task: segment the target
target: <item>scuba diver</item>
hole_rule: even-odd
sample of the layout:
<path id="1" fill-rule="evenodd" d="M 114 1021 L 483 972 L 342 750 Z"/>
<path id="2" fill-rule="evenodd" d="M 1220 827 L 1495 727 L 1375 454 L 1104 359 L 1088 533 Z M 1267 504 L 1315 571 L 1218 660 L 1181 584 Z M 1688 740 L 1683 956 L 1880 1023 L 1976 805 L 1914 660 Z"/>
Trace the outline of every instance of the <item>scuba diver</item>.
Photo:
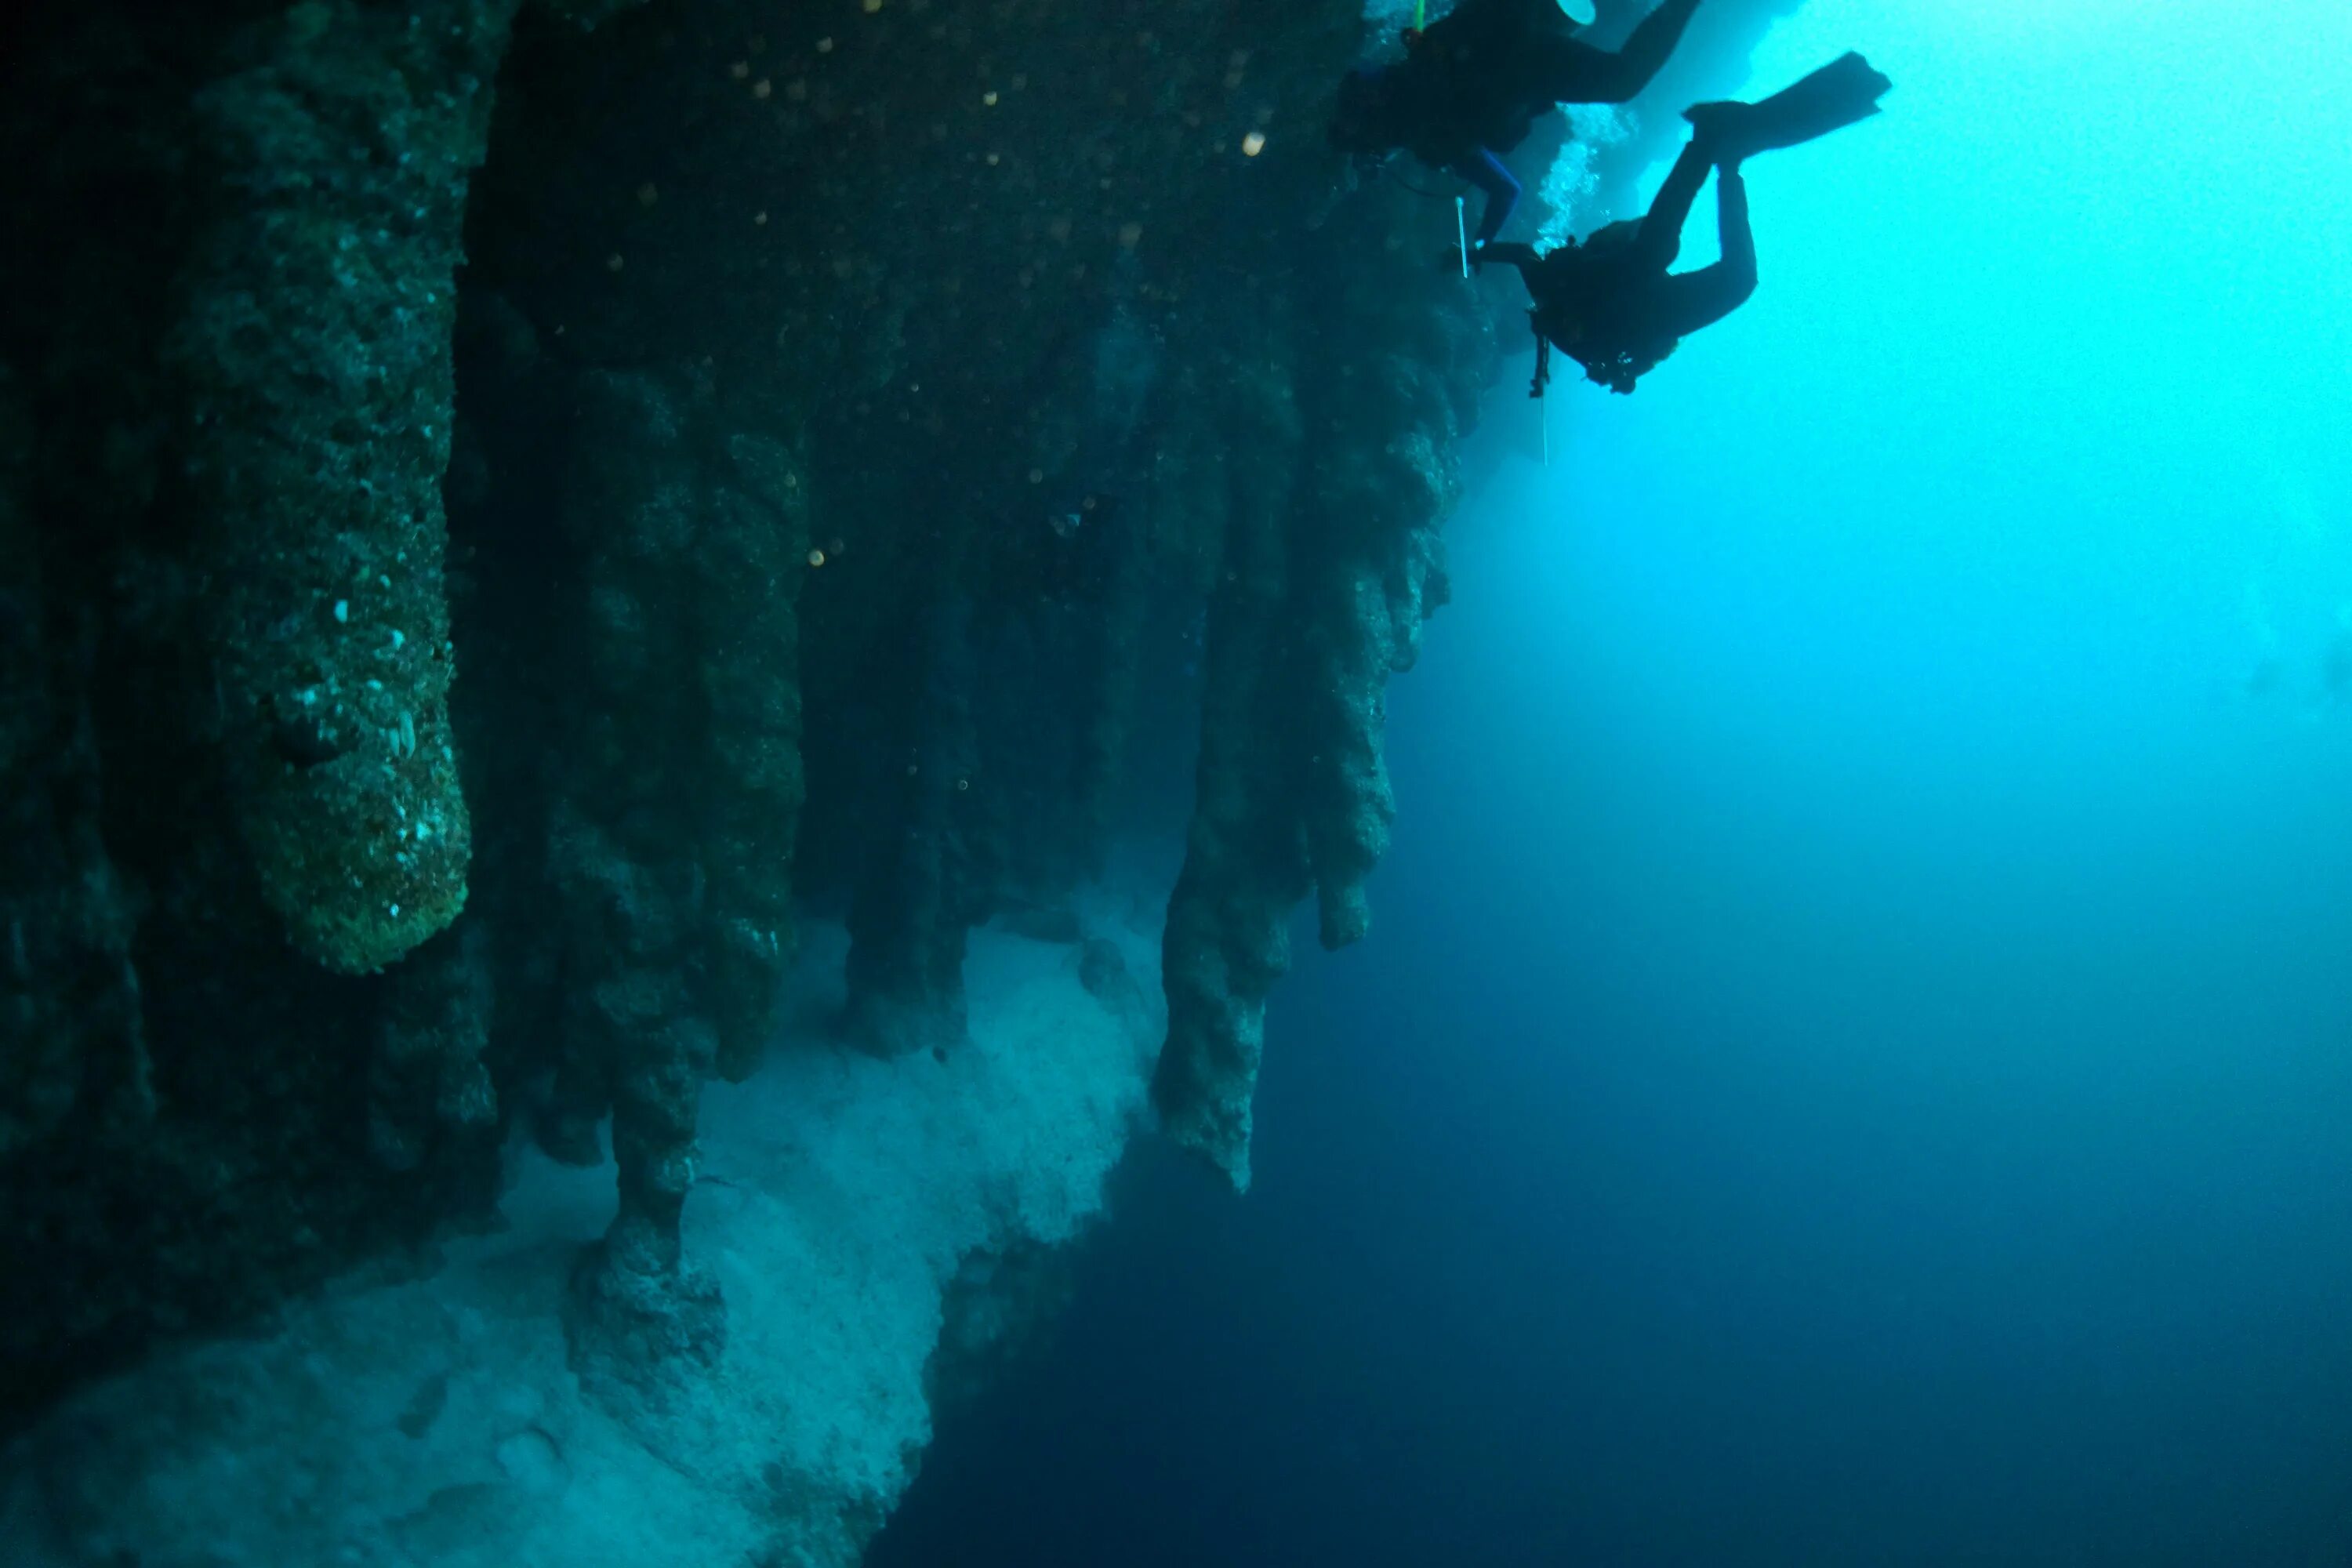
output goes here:
<path id="1" fill-rule="evenodd" d="M 1490 244 L 1483 258 L 1517 266 L 1530 295 L 1538 356 L 1530 396 L 1540 398 L 1549 377 L 1549 351 L 1554 345 L 1586 367 L 1587 378 L 1622 395 L 1675 349 L 1681 337 L 1724 318 L 1749 298 L 1757 283 L 1756 257 L 1740 163 L 1755 153 L 1802 143 L 1872 116 L 1892 84 L 1858 53 L 1850 53 L 1760 102 L 1705 102 L 1685 111 L 1695 132 L 1643 218 L 1611 224 L 1589 237 L 1540 256 L 1526 244 Z M 1678 275 L 1667 271 L 1679 251 L 1681 228 L 1711 166 L 1717 171 L 1721 258 L 1711 266 Z"/>
<path id="2" fill-rule="evenodd" d="M 1399 148 L 1482 189 L 1487 198 L 1474 242 L 1482 247 L 1496 237 L 1521 194 L 1521 186 L 1500 159 L 1527 137 L 1536 117 L 1562 103 L 1621 103 L 1632 100 L 1657 74 L 1680 39 L 1700 0 L 1665 0 L 1634 29 L 1622 50 L 1612 55 L 1573 39 L 1576 25 L 1555 0 L 1465 0 L 1425 30 L 1406 31 L 1407 58 L 1391 66 L 1359 68 L 1343 79 L 1329 137 L 1339 150 L 1359 155 L 1382 154 Z"/>

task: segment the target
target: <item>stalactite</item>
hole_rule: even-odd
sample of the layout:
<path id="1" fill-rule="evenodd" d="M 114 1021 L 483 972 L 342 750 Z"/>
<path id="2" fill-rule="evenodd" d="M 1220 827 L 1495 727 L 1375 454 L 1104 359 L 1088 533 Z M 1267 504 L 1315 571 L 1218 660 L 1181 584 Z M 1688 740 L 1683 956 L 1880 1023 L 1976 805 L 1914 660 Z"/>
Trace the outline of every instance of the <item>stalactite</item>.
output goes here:
<path id="1" fill-rule="evenodd" d="M 395 10 L 316 0 L 244 28 L 227 46 L 239 66 L 204 87 L 194 100 L 198 237 L 178 282 L 184 310 L 168 351 L 185 396 L 188 459 L 213 584 L 220 676 L 231 715 L 227 752 L 236 811 L 267 898 L 298 947 L 331 969 L 361 973 L 388 963 L 452 921 L 464 903 L 471 830 L 446 714 L 454 657 L 442 587 L 445 533 L 440 490 L 453 416 L 451 342 L 467 181 L 485 153 L 492 81 L 509 35 L 516 0 L 442 0 Z"/>
<path id="2" fill-rule="evenodd" d="M 852 928 L 845 990 L 861 1073 L 960 1071 L 984 1055 L 963 977 L 969 932 L 1001 913 L 1082 1018 L 1152 1019 L 1147 963 L 1085 885 L 1148 791 L 1172 822 L 1181 785 L 1129 776 L 1140 736 L 1171 776 L 1198 695 L 1197 800 L 1162 941 L 1168 1027 L 1155 1091 L 1168 1128 L 1245 1183 L 1265 1005 L 1307 897 L 1331 945 L 1359 938 L 1394 811 L 1381 756 L 1382 692 L 1445 592 L 1438 536 L 1470 400 L 1491 367 L 1478 291 L 1434 262 L 1430 208 L 1385 183 L 1339 191 L 1320 118 L 1361 34 L 1356 0 L 1239 13 L 1208 0 L 995 9 L 967 0 L 821 10 L 732 0 L 440 0 L 158 6 L 98 0 L 15 16 L 0 64 L 1 189 L 38 244 L 10 252 L 0 339 L 34 418 L 0 449 L 0 931 L 3 1373 L 69 1381 L 166 1331 L 215 1328 L 491 1209 L 509 1131 L 579 1166 L 614 1155 L 617 1216 L 570 1276 L 565 1341 L 581 1382 L 625 1415 L 706 1394 L 737 1339 L 689 1220 L 708 1080 L 808 1066 L 838 1022 L 793 989 L 796 905 Z M 904 1477 L 882 1473 L 806 1505 L 854 1538 L 878 1523 Z M 1121 1138 L 1141 1070 L 1123 1054 L 1106 1122 Z"/>
<path id="3" fill-rule="evenodd" d="M 723 1311 L 714 1281 L 683 1257 L 678 1218 L 693 1171 L 696 1111 L 702 1079 L 716 1064 L 717 1036 L 695 982 L 708 880 L 698 854 L 691 767 L 701 753 L 700 703 L 688 700 L 700 681 L 692 584 L 701 481 L 694 424 L 706 415 L 707 394 L 649 375 L 593 373 L 579 381 L 574 474 L 562 517 L 583 563 L 576 637 L 583 687 L 576 755 L 548 858 L 568 932 L 562 1043 L 563 1141 L 577 1144 L 609 1103 L 621 1205 L 605 1238 L 583 1258 L 574 1280 L 573 1352 L 584 1373 L 626 1383 L 661 1378 L 663 1361 L 708 1363 L 723 1343 Z"/>
<path id="4" fill-rule="evenodd" d="M 849 914 L 852 944 L 847 968 L 851 1025 L 868 1047 L 891 1055 L 923 1049 L 945 1052 L 961 1042 L 966 1026 L 961 968 L 968 927 L 980 914 L 971 864 L 975 815 L 970 799 L 978 761 L 972 710 L 971 605 L 960 587 L 943 582 L 912 637 L 919 651 L 902 770 L 896 756 L 883 761 L 898 803 L 889 828 L 878 837 Z"/>
<path id="5" fill-rule="evenodd" d="M 702 854 L 710 874 L 707 992 L 718 1035 L 718 1066 L 723 1076 L 740 1080 L 756 1067 L 775 1029 L 780 991 L 792 952 L 794 840 L 803 793 L 797 605 L 809 552 L 805 462 L 792 447 L 773 437 L 740 433 L 725 440 L 723 460 L 710 461 L 697 542 L 689 563 L 710 761 L 699 782 L 709 807 Z"/>
<path id="6" fill-rule="evenodd" d="M 144 1123 L 153 1111 L 138 980 L 130 957 L 135 910 L 99 834 L 99 768 L 82 692 L 89 637 L 72 628 L 87 613 L 47 604 L 29 491 L 29 434 L 14 376 L 0 368 L 0 1028 L 9 1045 L 0 1055 L 0 1162 L 77 1124 Z"/>
<path id="7" fill-rule="evenodd" d="M 1236 437 L 1220 583 L 1213 601 L 1198 797 L 1186 861 L 1170 908 L 1164 962 L 1171 1025 L 1153 1093 L 1171 1133 L 1247 1187 L 1252 1095 L 1263 1048 L 1265 998 L 1289 963 L 1287 920 L 1310 889 L 1318 899 L 1322 943 L 1335 948 L 1360 939 L 1370 923 L 1364 883 L 1386 847 L 1394 808 L 1381 752 L 1385 682 L 1417 653 L 1423 621 L 1445 597 L 1437 529 L 1455 497 L 1454 445 L 1491 371 L 1493 343 L 1472 298 L 1423 288 L 1382 354 L 1353 355 L 1360 336 L 1348 329 L 1394 304 L 1394 273 L 1346 244 L 1344 228 L 1318 254 L 1318 288 L 1302 292 L 1288 359 L 1276 348 L 1262 358 L 1242 426 L 1261 447 Z M 1391 221 L 1391 214 L 1357 212 L 1351 222 Z M 1259 329 L 1251 341 L 1279 343 L 1283 337 Z"/>

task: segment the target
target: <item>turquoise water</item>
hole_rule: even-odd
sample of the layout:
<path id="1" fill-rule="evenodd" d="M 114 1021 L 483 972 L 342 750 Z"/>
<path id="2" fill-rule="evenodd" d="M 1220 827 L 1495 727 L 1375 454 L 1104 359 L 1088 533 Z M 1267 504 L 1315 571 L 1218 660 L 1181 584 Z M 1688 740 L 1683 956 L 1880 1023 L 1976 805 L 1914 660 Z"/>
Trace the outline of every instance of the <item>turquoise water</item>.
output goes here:
<path id="1" fill-rule="evenodd" d="M 1507 376 L 1481 434 L 1491 464 L 1454 531 L 1457 595 L 1391 705 L 1401 824 L 1363 947 L 1308 963 L 1274 1007 L 1254 1194 L 1240 1205 L 1150 1158 L 1128 1172 L 1118 1226 L 1091 1245 L 1059 1353 L 949 1426 L 877 1563 L 2343 1564 L 2352 1552 L 2352 692 L 2329 685 L 2352 597 L 2352 14 L 2336 5 L 1811 4 L 1759 54 L 1757 91 L 1857 47 L 1898 83 L 1881 121 L 1749 166 L 1763 284 L 1746 310 L 1688 343 L 1633 397 L 1558 395 L 1542 467 L 1533 409 Z"/>

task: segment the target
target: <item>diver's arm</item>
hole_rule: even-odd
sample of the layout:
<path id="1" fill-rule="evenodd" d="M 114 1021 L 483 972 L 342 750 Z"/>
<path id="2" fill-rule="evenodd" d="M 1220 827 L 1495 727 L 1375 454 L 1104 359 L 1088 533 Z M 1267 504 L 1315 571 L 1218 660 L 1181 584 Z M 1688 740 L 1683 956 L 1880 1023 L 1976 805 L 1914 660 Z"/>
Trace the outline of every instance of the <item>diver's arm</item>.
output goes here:
<path id="1" fill-rule="evenodd" d="M 1706 268 L 1658 280 L 1658 323 L 1666 336 L 1678 338 L 1719 321 L 1746 302 L 1757 287 L 1758 268 L 1744 181 L 1736 170 L 1718 171 L 1718 200 L 1721 259 Z"/>
<path id="2" fill-rule="evenodd" d="M 1587 50 L 1581 61 L 1577 92 L 1559 95 L 1559 101 L 1623 103 L 1637 96 L 1659 72 L 1679 42 L 1700 0 L 1664 0 L 1634 28 L 1622 48 L 1613 55 Z"/>
<path id="3" fill-rule="evenodd" d="M 1695 138 L 1681 153 L 1642 219 L 1633 242 L 1645 268 L 1663 274 L 1675 260 L 1689 212 L 1713 165 L 1708 153 Z"/>

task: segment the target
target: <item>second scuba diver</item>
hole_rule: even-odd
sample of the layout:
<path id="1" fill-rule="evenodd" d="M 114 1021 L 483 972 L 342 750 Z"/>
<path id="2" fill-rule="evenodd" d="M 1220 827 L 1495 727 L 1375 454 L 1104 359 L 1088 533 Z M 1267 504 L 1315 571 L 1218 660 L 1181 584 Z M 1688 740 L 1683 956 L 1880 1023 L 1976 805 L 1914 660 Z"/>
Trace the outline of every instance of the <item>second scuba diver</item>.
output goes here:
<path id="1" fill-rule="evenodd" d="M 1858 53 L 1850 53 L 1760 102 L 1701 103 L 1685 111 L 1695 132 L 1643 218 L 1609 225 L 1583 241 L 1539 256 L 1527 244 L 1491 244 L 1484 258 L 1517 266 L 1534 304 L 1529 315 L 1538 338 L 1538 364 L 1531 396 L 1540 396 L 1549 379 L 1550 348 L 1557 347 L 1584 366 L 1589 379 L 1619 393 L 1631 393 L 1638 378 L 1672 353 L 1682 336 L 1718 321 L 1746 301 L 1757 285 L 1756 256 L 1740 162 L 1755 153 L 1806 142 L 1879 112 L 1878 100 L 1893 85 Z M 1679 251 L 1681 228 L 1711 166 L 1717 171 L 1721 258 L 1711 266 L 1681 275 L 1667 271 Z"/>
<path id="2" fill-rule="evenodd" d="M 1423 32 L 1407 32 L 1407 58 L 1392 66 L 1360 68 L 1343 80 L 1330 139 L 1340 151 L 1369 155 L 1401 149 L 1480 188 L 1488 195 L 1473 244 L 1484 247 L 1498 235 L 1521 194 L 1521 186 L 1499 158 L 1527 138 L 1535 118 L 1561 103 L 1622 103 L 1633 98 L 1654 78 L 1678 43 L 1700 0 L 1664 0 L 1634 30 L 1621 51 L 1612 55 L 1574 40 L 1575 26 L 1555 0 L 1465 0 Z"/>

